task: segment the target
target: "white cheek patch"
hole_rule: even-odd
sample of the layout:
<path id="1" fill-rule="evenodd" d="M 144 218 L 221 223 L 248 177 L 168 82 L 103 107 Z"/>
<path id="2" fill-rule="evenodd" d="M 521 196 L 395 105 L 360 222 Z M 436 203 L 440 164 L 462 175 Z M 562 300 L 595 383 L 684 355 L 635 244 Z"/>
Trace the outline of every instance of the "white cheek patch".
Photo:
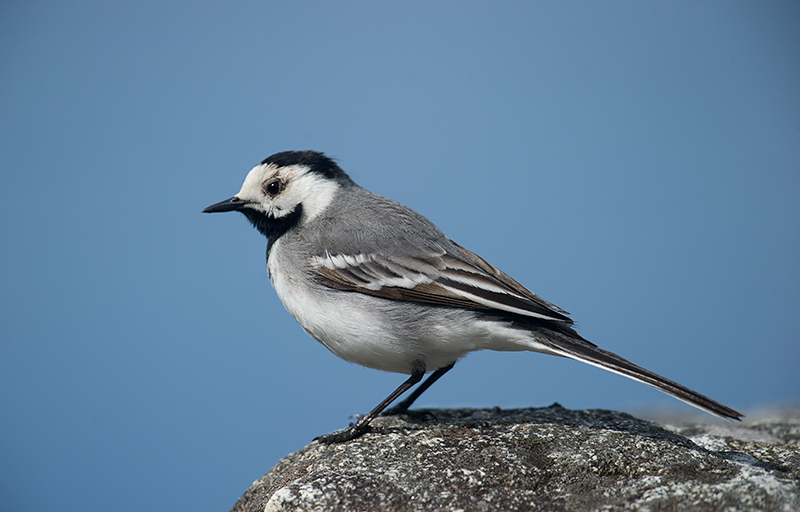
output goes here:
<path id="1" fill-rule="evenodd" d="M 311 221 L 319 215 L 331 202 L 339 186 L 336 182 L 311 172 L 307 166 L 292 166 L 279 168 L 270 164 L 255 166 L 248 174 L 240 190 L 236 195 L 239 199 L 251 203 L 252 207 L 274 218 L 282 218 L 294 212 L 299 204 L 303 204 L 303 222 Z M 278 178 L 286 185 L 282 192 L 273 198 L 264 192 L 263 185 L 274 178 Z"/>
<path id="2" fill-rule="evenodd" d="M 295 211 L 296 204 L 289 203 L 284 206 L 279 203 L 281 202 L 272 202 L 268 207 L 266 213 L 271 217 L 278 219 L 286 216 L 290 214 Z"/>
<path id="3" fill-rule="evenodd" d="M 303 204 L 303 222 L 310 222 L 329 206 L 339 188 L 338 183 L 314 173 L 310 173 L 307 168 L 301 167 L 299 168 L 289 168 L 297 171 L 293 178 L 287 181 L 287 185 L 276 204 L 285 202 L 291 211 L 298 204 Z"/>

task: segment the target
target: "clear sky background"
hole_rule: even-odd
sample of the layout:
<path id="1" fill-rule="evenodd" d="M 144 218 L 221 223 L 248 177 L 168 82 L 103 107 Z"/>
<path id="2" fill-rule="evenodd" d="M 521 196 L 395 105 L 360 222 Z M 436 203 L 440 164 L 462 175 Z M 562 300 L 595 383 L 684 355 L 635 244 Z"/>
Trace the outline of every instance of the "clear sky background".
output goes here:
<path id="1" fill-rule="evenodd" d="M 800 7 L 797 2 L 252 2 L 146 2 L 4 2 L 0 8 L 0 213 L 2 304 L 0 311 L 0 505 L 3 510 L 227 510 L 252 481 L 316 436 L 346 426 L 352 413 L 365 413 L 406 378 L 342 362 L 305 334 L 280 304 L 265 275 L 265 240 L 239 214 L 202 215 L 201 208 L 235 194 L 249 169 L 272 152 L 314 148 L 335 157 L 360 185 L 419 210 L 459 243 L 479 254 L 548 300 L 572 312 L 584 337 L 745 413 L 800 400 Z M 418 406 L 528 407 L 559 403 L 568 408 L 693 411 L 689 407 L 643 385 L 583 364 L 537 353 L 472 353 L 420 400 Z"/>

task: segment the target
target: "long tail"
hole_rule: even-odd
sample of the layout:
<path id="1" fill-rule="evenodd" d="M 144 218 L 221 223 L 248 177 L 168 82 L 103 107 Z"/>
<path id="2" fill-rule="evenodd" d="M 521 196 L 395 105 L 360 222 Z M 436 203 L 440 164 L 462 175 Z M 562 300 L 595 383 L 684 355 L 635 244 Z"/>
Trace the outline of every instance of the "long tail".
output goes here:
<path id="1" fill-rule="evenodd" d="M 614 353 L 599 348 L 581 337 L 571 329 L 566 329 L 570 333 L 555 332 L 549 333 L 545 340 L 537 339 L 538 342 L 544 343 L 551 352 L 601 368 L 649 385 L 686 403 L 720 417 L 736 420 L 740 420 L 744 415 L 697 392 L 639 366 Z"/>

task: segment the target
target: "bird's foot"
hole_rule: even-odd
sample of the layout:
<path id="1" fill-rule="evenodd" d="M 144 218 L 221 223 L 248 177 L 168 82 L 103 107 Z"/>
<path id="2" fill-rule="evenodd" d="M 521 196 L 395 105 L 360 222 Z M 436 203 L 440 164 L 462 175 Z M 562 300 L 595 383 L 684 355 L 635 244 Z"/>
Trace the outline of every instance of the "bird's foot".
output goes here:
<path id="1" fill-rule="evenodd" d="M 314 440 L 326 445 L 343 443 L 357 438 L 372 430 L 369 424 L 359 422 L 351 425 L 347 428 L 325 435 L 317 437 Z"/>
<path id="2" fill-rule="evenodd" d="M 392 416 L 403 415 L 418 421 L 436 420 L 436 416 L 431 412 L 427 410 L 410 410 L 404 407 L 395 406 L 384 411 L 381 415 L 384 416 Z"/>

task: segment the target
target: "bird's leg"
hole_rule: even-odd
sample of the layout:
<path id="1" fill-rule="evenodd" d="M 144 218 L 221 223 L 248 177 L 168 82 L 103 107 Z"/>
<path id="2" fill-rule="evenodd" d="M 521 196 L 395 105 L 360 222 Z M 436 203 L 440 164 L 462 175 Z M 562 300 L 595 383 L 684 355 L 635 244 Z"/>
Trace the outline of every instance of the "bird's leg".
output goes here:
<path id="1" fill-rule="evenodd" d="M 454 366 L 455 360 L 454 362 L 446 366 L 436 370 L 405 399 L 393 407 L 383 413 L 385 416 L 405 413 L 415 400 L 433 384 Z"/>
<path id="2" fill-rule="evenodd" d="M 360 419 L 357 423 L 351 425 L 346 429 L 316 438 L 316 440 L 323 444 L 332 444 L 344 442 L 357 438 L 364 434 L 368 430 L 370 422 L 376 417 L 389 405 L 401 395 L 421 380 L 425 373 L 424 371 L 418 371 L 414 373 L 392 393 L 365 416 Z"/>

